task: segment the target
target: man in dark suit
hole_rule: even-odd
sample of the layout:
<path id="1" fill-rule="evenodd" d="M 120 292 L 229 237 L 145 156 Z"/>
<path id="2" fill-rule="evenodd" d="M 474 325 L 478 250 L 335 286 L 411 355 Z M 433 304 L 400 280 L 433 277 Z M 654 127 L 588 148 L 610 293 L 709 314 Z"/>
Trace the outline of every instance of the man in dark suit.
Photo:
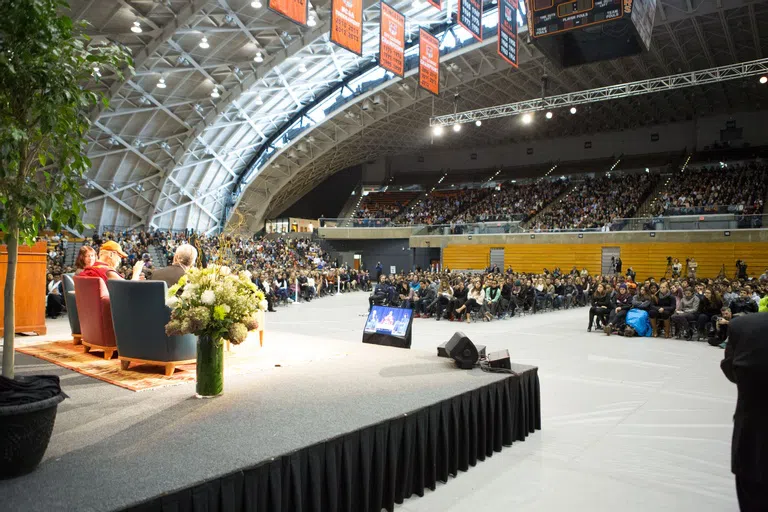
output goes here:
<path id="1" fill-rule="evenodd" d="M 178 283 L 181 277 L 185 275 L 188 269 L 194 267 L 197 256 L 197 251 L 191 244 L 182 244 L 176 248 L 173 259 L 172 265 L 154 270 L 152 276 L 152 280 L 157 281 L 165 281 L 169 288 Z"/>
<path id="2" fill-rule="evenodd" d="M 734 428 L 732 442 L 732 471 L 736 477 L 737 493 L 741 512 L 768 511 L 768 338 L 765 333 L 768 332 L 768 313 L 757 313 L 735 318 L 730 323 L 729 336 L 721 369 L 728 379 L 737 384 L 738 396 L 734 418 Z"/>

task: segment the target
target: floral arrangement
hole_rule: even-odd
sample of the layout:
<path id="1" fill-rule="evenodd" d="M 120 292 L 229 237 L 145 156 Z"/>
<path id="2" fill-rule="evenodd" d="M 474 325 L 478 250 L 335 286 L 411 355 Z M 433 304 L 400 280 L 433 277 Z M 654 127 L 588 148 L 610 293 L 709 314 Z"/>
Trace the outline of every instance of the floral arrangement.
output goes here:
<path id="1" fill-rule="evenodd" d="M 234 274 L 228 266 L 211 265 L 204 269 L 191 268 L 177 283 L 169 289 L 166 304 L 172 310 L 170 320 L 166 326 L 166 334 L 170 336 L 193 334 L 200 336 L 209 336 L 216 343 L 223 339 L 235 344 L 242 344 L 250 330 L 255 330 L 259 326 L 255 316 L 259 309 L 266 310 L 267 304 L 263 293 L 252 283 L 250 272 L 244 271 Z"/>

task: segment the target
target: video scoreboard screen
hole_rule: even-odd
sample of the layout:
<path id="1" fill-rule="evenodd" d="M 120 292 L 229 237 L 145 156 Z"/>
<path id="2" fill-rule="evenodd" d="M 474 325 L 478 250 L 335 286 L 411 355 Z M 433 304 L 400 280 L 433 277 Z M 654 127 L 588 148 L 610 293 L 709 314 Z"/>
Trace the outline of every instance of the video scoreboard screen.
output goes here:
<path id="1" fill-rule="evenodd" d="M 532 36 L 536 38 L 552 35 L 595 24 L 616 20 L 631 12 L 632 1 L 627 2 L 623 0 L 532 0 L 533 10 L 531 14 L 533 27 Z M 625 14 L 624 4 L 629 5 Z"/>

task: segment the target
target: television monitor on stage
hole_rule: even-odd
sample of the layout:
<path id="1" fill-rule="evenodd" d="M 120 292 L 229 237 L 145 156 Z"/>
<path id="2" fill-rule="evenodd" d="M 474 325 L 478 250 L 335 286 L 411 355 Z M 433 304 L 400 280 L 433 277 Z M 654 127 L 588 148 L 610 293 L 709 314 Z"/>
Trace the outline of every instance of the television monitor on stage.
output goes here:
<path id="1" fill-rule="evenodd" d="M 363 342 L 374 344 L 404 348 L 410 348 L 411 344 L 412 316 L 412 310 L 410 309 L 387 307 L 374 305 L 369 312 L 364 329 L 363 338 Z"/>

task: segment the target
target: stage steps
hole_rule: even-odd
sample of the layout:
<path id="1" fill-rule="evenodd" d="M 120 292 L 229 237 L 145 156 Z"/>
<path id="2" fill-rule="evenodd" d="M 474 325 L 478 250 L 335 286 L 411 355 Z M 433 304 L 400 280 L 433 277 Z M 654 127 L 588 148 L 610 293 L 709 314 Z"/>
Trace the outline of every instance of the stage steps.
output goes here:
<path id="1" fill-rule="evenodd" d="M 163 268 L 169 265 L 165 256 L 162 250 L 159 246 L 153 245 L 148 245 L 148 251 L 152 259 L 152 263 L 155 268 Z"/>

